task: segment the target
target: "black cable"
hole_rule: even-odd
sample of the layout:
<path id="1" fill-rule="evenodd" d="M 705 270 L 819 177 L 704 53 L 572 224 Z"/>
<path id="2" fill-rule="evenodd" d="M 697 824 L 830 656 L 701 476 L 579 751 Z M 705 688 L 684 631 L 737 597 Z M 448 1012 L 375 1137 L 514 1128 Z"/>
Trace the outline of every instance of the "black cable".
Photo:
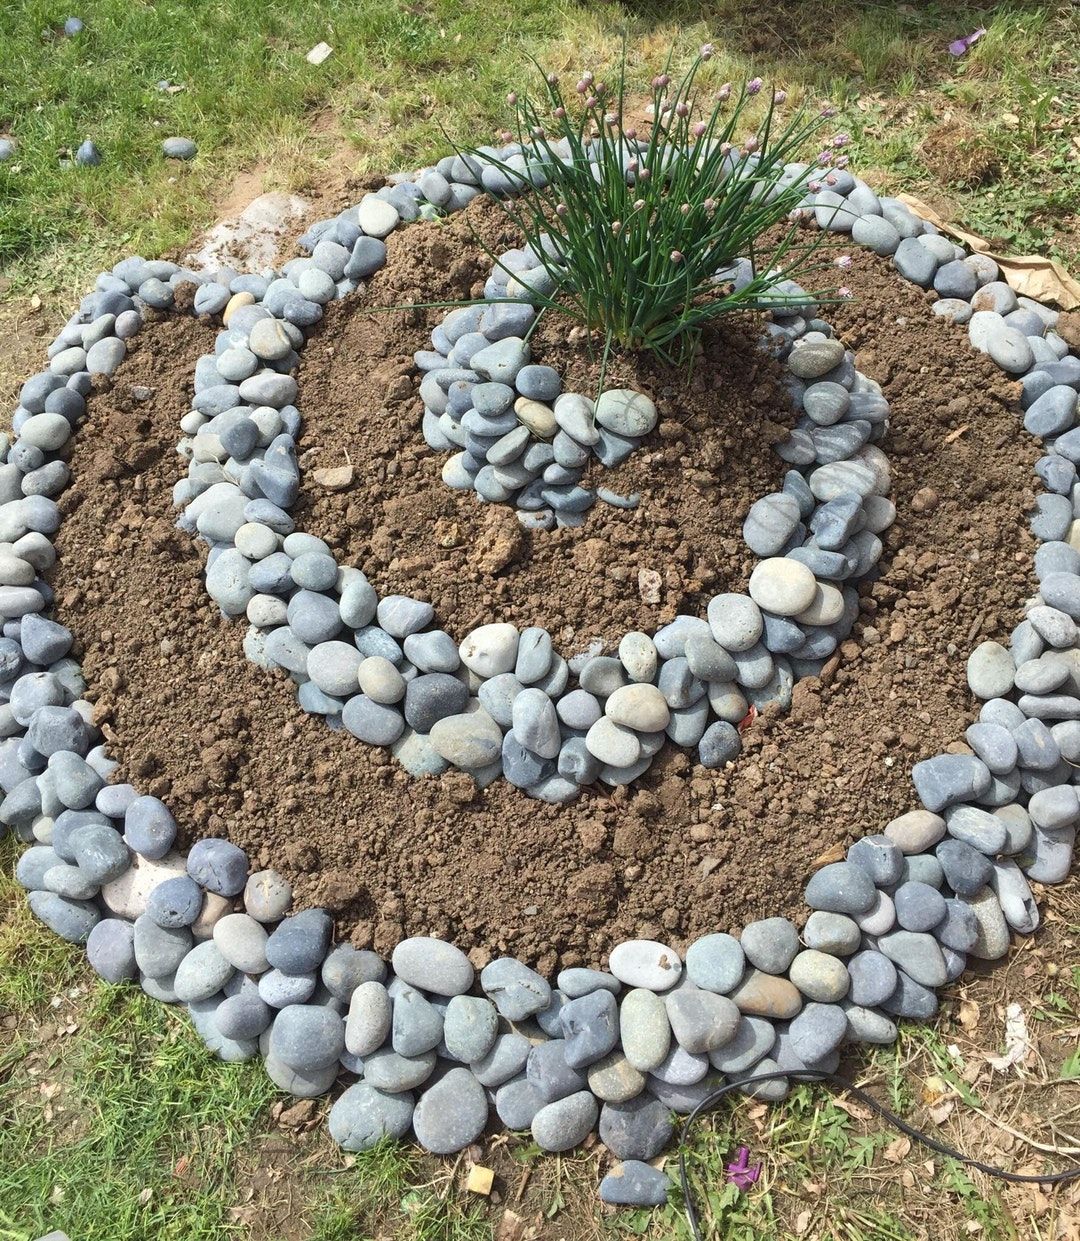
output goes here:
<path id="1" fill-rule="evenodd" d="M 827 1082 L 842 1089 L 853 1096 L 898 1130 L 936 1153 L 976 1169 L 989 1176 L 1012 1183 L 1053 1185 L 1065 1183 L 1080 1178 L 1080 1167 L 1044 1174 L 1022 1174 L 1008 1171 L 964 1155 L 940 1141 L 920 1131 L 887 1108 L 868 1092 L 839 1074 L 822 1070 L 804 1068 L 779 1070 L 753 1075 L 725 1083 L 697 1104 L 681 1124 L 679 1152 L 679 1175 L 686 1216 L 695 1241 L 702 1241 L 697 1210 L 690 1189 L 686 1163 L 686 1142 L 689 1129 L 701 1113 L 712 1108 L 731 1092 L 741 1090 L 758 1083 L 788 1079 Z"/>

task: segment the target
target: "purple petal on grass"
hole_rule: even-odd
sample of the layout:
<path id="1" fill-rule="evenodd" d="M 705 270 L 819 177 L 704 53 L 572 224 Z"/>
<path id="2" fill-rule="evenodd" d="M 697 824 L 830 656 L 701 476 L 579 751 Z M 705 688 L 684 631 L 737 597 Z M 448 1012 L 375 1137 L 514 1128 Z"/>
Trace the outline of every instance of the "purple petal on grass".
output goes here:
<path id="1" fill-rule="evenodd" d="M 749 1148 L 741 1145 L 737 1150 L 736 1159 L 732 1162 L 726 1165 L 727 1182 L 735 1186 L 739 1191 L 745 1192 L 758 1181 L 762 1167 L 760 1163 L 750 1166 L 749 1161 Z"/>
<path id="2" fill-rule="evenodd" d="M 958 39 L 952 42 L 948 46 L 948 50 L 955 58 L 964 55 L 969 48 L 986 33 L 986 29 L 980 27 L 967 36 Z"/>

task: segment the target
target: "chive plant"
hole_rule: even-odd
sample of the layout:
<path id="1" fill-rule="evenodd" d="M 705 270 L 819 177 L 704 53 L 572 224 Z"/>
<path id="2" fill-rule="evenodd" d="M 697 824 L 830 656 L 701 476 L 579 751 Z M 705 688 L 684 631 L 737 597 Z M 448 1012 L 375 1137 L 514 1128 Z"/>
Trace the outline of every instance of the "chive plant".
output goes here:
<path id="1" fill-rule="evenodd" d="M 652 123 L 645 138 L 624 121 L 627 105 L 625 61 L 613 89 L 584 72 L 568 98 L 554 73 L 543 77 L 543 97 L 512 93 L 506 98 L 515 111 L 516 138 L 527 161 L 524 173 L 494 155 L 490 148 L 462 148 L 458 153 L 497 166 L 511 183 L 530 192 L 495 199 L 524 236 L 547 276 L 525 285 L 521 273 L 511 273 L 536 305 L 568 316 L 603 339 L 605 358 L 612 348 L 649 351 L 669 363 L 691 361 L 704 327 L 723 313 L 805 300 L 784 291 L 781 283 L 806 272 L 815 242 L 800 241 L 796 209 L 807 193 L 809 174 L 793 178 L 783 170 L 829 113 L 811 115 L 802 109 L 781 128 L 777 110 L 784 92 L 772 92 L 757 128 L 744 134 L 745 114 L 764 84 L 756 77 L 735 91 L 729 83 L 714 91 L 703 86 L 701 70 L 714 51 L 707 43 L 678 82 L 667 71 L 651 79 Z M 734 266 L 739 258 L 752 261 L 752 275 L 733 281 Z M 766 235 L 786 222 L 779 241 Z"/>

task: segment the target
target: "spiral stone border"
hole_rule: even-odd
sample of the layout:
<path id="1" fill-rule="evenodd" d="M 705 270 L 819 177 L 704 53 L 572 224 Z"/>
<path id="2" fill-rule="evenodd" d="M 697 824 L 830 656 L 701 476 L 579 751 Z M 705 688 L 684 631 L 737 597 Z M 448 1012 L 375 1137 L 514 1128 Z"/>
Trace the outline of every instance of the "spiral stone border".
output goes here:
<path id="1" fill-rule="evenodd" d="M 1056 313 L 1013 293 L 989 259 L 970 255 L 844 169 L 789 167 L 809 184 L 800 212 L 891 259 L 903 276 L 941 295 L 932 310 L 967 325 L 972 344 L 1021 381 L 1024 426 L 1047 445 L 1035 469 L 1045 486 L 1032 521 L 1039 588 L 1006 646 L 985 642 L 968 659 L 969 686 L 985 706 L 965 736 L 970 753 L 945 753 L 915 765 L 912 778 L 921 804 L 816 873 L 804 891 L 811 913 L 802 933 L 779 917 L 694 941 L 683 959 L 669 946 L 639 939 L 615 946 L 607 970 L 564 969 L 552 984 L 520 962 L 500 957 L 479 973 L 456 946 L 423 936 L 401 942 L 389 961 L 332 941 L 332 920 L 317 908 L 290 915 L 291 889 L 273 870 L 250 874 L 245 853 L 224 839 L 199 840 L 185 857 L 175 851 L 176 821 L 162 802 L 107 779 L 116 766 L 100 743 L 66 628 L 44 616 L 67 466 L 59 455 L 84 411 L 92 373 L 114 373 L 147 308 L 169 309 L 179 283 L 196 283 L 195 312 L 227 315 L 220 357 L 241 347 L 257 360 L 226 409 L 213 410 L 204 358 L 191 435 L 191 472 L 177 489 L 185 523 L 211 543 L 207 586 L 219 604 L 272 559 L 293 581 L 281 594 L 248 584 L 240 615 L 258 595 L 285 601 L 285 623 L 296 594 L 338 588 L 339 625 L 368 611 L 417 672 L 410 685 L 434 674 L 416 660 L 416 600 L 377 599 L 364 578 L 336 568 L 321 541 L 295 531 L 286 511 L 297 490 L 294 354 L 326 301 L 349 291 L 398 219 L 462 207 L 481 190 L 509 192 L 480 157 L 453 157 L 391 185 L 305 235 L 313 259 L 285 266 L 282 281 L 228 272 L 216 279 L 134 257 L 105 272 L 49 350 L 49 368 L 24 383 L 0 466 L 0 737 L 0 820 L 29 843 L 15 870 L 35 914 L 67 941 L 85 944 L 91 965 L 107 980 L 137 979 L 151 996 L 186 1005 L 205 1043 L 226 1061 L 261 1055 L 279 1087 L 307 1097 L 325 1093 L 343 1070 L 360 1078 L 331 1107 L 330 1133 L 351 1151 L 409 1131 L 433 1153 L 459 1151 L 484 1132 L 491 1108 L 509 1129 L 529 1128 L 542 1149 L 569 1150 L 595 1128 L 620 1165 L 600 1186 L 604 1200 L 645 1205 L 666 1200 L 667 1178 L 647 1164 L 671 1139 L 671 1111 L 686 1113 L 724 1078 L 835 1065 L 844 1042 L 892 1042 L 898 1018 L 930 1019 L 939 987 L 960 976 L 969 957 L 993 960 L 1008 951 L 1009 931 L 1032 932 L 1040 917 L 1028 882 L 1059 883 L 1069 874 L 1080 804 L 1073 771 L 1080 760 L 1080 526 L 1077 522 L 1080 361 L 1055 331 Z M 828 548 L 813 521 L 853 491 L 869 542 L 887 511 L 887 467 L 874 442 L 888 409 L 819 322 L 801 315 L 769 326 L 770 337 L 795 376 L 840 387 L 804 400 L 818 383 L 792 384 L 806 411 L 784 448 L 793 464 L 781 493 L 757 501 L 743 533 L 762 565 L 800 566 L 823 595 L 845 547 Z M 728 659 L 745 675 L 730 625 L 685 617 L 648 640 L 670 674 L 634 680 L 628 660 L 591 654 L 574 669 L 580 684 L 598 660 L 596 691 L 612 728 L 638 735 L 606 706 L 621 690 L 653 686 L 673 719 L 694 707 L 671 704 Z M 504 724 L 484 701 L 483 688 L 546 646 L 540 637 L 489 640 L 477 631 L 457 647 L 468 693 L 476 693 L 494 728 L 463 733 L 451 758 L 416 730 L 393 741 L 410 770 L 438 770 L 450 760 L 486 779 L 506 769 L 503 729 L 520 727 L 512 702 Z M 759 617 L 773 671 L 787 655 L 793 675 L 814 671 L 822 655 L 803 650 L 806 603 L 786 614 L 752 583 L 738 614 Z M 204 498 L 234 468 L 202 453 L 213 437 L 254 489 L 223 523 Z M 846 458 L 822 462 L 823 428 L 863 422 L 871 428 Z M 248 562 L 237 541 L 244 525 L 268 528 L 276 549 Z M 336 718 L 319 696 L 338 697 L 298 666 L 302 706 Z M 253 624 L 244 648 L 264 660 L 271 645 Z M 783 1098 L 784 1080 L 745 1086 L 760 1098 Z M 769 612 L 792 644 L 790 651 L 768 645 Z M 434 409 L 425 429 L 457 444 Z M 279 357 L 264 357 L 253 345 L 272 334 Z M 474 379 L 448 381 L 494 384 L 472 353 Z M 482 460 L 466 442 L 461 478 Z M 742 683 L 747 699 L 782 687 Z M 805 562 L 807 521 L 820 554 Z M 552 762 L 517 736 L 524 755 Z M 827 495 L 812 479 L 837 478 Z M 246 403 L 253 415 L 224 417 Z M 523 175 L 536 166 L 519 150 Z"/>

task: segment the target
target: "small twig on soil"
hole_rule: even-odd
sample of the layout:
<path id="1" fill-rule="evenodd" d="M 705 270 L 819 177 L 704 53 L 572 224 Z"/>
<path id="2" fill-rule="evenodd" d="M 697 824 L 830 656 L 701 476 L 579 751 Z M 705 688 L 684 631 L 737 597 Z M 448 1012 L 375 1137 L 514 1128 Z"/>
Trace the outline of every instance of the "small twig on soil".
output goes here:
<path id="1" fill-rule="evenodd" d="M 1068 1147 L 1063 1147 L 1042 1143 L 1001 1121 L 974 1105 L 967 1105 L 969 1110 L 979 1115 L 997 1127 L 1034 1148 L 1046 1153 L 1058 1155 L 1080 1155 L 1080 1146 Z"/>

